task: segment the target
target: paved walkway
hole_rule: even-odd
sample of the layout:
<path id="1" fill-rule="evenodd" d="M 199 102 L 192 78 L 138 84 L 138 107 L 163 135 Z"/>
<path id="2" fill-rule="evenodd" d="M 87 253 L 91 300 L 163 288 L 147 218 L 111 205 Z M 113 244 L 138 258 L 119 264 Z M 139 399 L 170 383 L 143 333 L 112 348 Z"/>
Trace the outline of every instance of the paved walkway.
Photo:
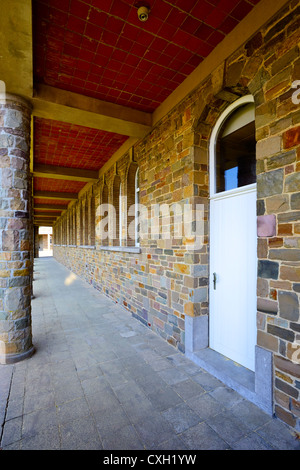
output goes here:
<path id="1" fill-rule="evenodd" d="M 266 414 L 197 366 L 134 318 L 125 310 L 82 281 L 52 258 L 35 259 L 33 313 L 33 335 L 36 352 L 31 358 L 17 364 L 0 366 L 0 396 L 1 448 L 9 450 L 72 450 L 76 449 L 97 450 L 171 450 L 176 451 L 238 449 L 300 449 L 300 442 L 284 424 Z"/>

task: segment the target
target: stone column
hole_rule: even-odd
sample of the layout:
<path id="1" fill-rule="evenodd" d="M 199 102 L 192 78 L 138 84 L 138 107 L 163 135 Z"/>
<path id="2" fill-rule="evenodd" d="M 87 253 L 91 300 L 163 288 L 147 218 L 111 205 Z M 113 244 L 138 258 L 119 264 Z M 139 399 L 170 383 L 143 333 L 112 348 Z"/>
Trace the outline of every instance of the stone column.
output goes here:
<path id="1" fill-rule="evenodd" d="M 30 131 L 31 105 L 20 97 L 8 94 L 0 101 L 0 364 L 7 364 L 17 362 L 30 356 L 34 350 L 32 342 L 31 315 L 32 253 L 33 227 L 31 213 L 30 192 L 31 188 L 30 175 Z"/>

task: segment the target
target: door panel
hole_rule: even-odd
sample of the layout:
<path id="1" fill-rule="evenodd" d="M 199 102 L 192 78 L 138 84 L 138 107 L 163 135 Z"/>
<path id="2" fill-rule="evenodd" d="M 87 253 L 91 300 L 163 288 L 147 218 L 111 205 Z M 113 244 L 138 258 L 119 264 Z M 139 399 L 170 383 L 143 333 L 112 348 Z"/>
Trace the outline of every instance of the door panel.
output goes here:
<path id="1" fill-rule="evenodd" d="M 211 199 L 210 211 L 210 347 L 249 369 L 254 370 L 254 362 L 256 338 L 256 282 L 257 278 L 256 223 L 256 185 L 251 185 L 240 190 L 229 191 Z M 213 273 L 216 273 L 216 281 L 214 287 Z"/>

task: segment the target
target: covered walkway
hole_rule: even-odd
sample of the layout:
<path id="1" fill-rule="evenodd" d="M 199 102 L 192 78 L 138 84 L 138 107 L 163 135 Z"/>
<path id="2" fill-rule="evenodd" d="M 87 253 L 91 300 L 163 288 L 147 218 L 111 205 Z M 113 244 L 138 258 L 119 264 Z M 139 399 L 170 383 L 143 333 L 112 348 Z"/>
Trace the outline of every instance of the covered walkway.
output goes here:
<path id="1" fill-rule="evenodd" d="M 125 310 L 81 280 L 52 258 L 35 259 L 34 284 L 34 298 L 32 302 L 33 340 L 36 351 L 32 357 L 16 364 L 0 366 L 0 385 L 1 448 L 5 450 L 79 449 L 94 450 L 149 450 L 264 449 L 300 449 L 300 443 L 285 424 L 269 416 L 194 364 L 135 319 Z"/>

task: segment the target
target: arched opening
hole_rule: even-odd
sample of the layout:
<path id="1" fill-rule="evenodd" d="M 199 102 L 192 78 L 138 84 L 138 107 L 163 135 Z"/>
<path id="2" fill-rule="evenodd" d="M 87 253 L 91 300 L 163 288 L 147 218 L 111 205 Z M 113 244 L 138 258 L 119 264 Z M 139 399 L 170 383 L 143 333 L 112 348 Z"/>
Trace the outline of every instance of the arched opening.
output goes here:
<path id="1" fill-rule="evenodd" d="M 83 208 L 84 226 L 84 244 L 85 246 L 89 245 L 89 215 L 88 204 L 88 200 L 86 197 L 83 203 Z"/>
<path id="2" fill-rule="evenodd" d="M 84 244 L 84 217 L 83 210 L 84 210 L 82 201 L 80 201 L 79 204 L 79 244 L 82 245 Z"/>
<path id="3" fill-rule="evenodd" d="M 139 169 L 137 163 L 131 162 L 128 172 L 127 177 L 127 246 L 139 246 L 138 227 L 138 215 L 139 193 Z"/>
<path id="4" fill-rule="evenodd" d="M 101 202 L 99 210 L 100 224 L 100 231 L 101 245 L 104 246 L 108 246 L 109 242 L 109 215 L 108 196 L 109 194 L 108 189 L 108 185 L 104 184 L 101 197 Z"/>
<path id="5" fill-rule="evenodd" d="M 216 140 L 215 157 L 215 192 L 218 193 L 242 187 L 256 182 L 256 151 L 255 128 L 254 103 L 250 102 L 240 106 L 229 115 L 221 126 Z"/>
<path id="6" fill-rule="evenodd" d="M 121 213 L 120 198 L 120 194 L 121 182 L 120 178 L 117 174 L 114 179 L 113 188 L 111 214 L 111 224 L 112 232 L 111 230 L 112 242 L 113 246 L 120 246 L 120 238 L 121 234 L 120 229 L 120 217 Z"/>
<path id="7" fill-rule="evenodd" d="M 77 216 L 76 211 L 77 210 L 73 209 L 73 240 L 73 244 L 76 245 L 77 243 Z"/>
<path id="8" fill-rule="evenodd" d="M 119 192 L 119 245 L 122 246 L 123 244 L 123 238 L 124 220 L 123 201 L 123 194 L 122 187 L 122 183 L 120 183 Z"/>
<path id="9" fill-rule="evenodd" d="M 186 355 L 200 366 L 248 399 L 262 408 L 268 413 L 272 413 L 272 377 L 273 371 L 272 352 L 256 345 L 256 320 L 257 244 L 255 154 L 255 110 L 253 96 L 247 95 L 230 104 L 220 115 L 212 130 L 205 116 L 199 125 L 206 136 L 210 134 L 209 147 L 209 266 L 199 266 L 199 272 L 209 274 L 209 315 L 185 316 Z M 201 159 L 206 150 L 202 147 Z M 215 116 L 215 107 L 211 111 Z"/>
<path id="10" fill-rule="evenodd" d="M 95 221 L 96 217 L 95 210 L 95 196 L 93 192 L 92 193 L 90 197 L 89 215 L 90 223 L 89 221 L 90 233 L 90 245 L 94 246 L 95 244 Z"/>
<path id="11" fill-rule="evenodd" d="M 256 225 L 256 164 L 255 115 L 253 97 L 247 96 L 230 105 L 221 115 L 212 133 L 210 145 L 210 175 L 211 179 L 210 198 L 210 292 L 209 305 L 210 318 L 209 343 L 211 348 L 251 370 L 255 370 L 256 320 L 257 246 Z"/>

